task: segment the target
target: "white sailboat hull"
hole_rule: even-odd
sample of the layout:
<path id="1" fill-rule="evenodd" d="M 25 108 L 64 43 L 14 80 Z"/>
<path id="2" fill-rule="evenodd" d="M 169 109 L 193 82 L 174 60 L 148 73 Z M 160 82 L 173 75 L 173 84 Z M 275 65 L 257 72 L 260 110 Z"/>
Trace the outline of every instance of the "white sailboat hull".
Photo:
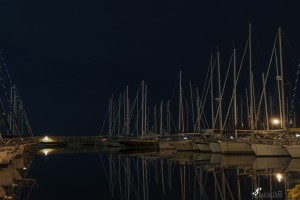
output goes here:
<path id="1" fill-rule="evenodd" d="M 212 151 L 208 142 L 196 142 L 198 143 L 194 143 L 193 146 L 196 148 L 194 149 L 202 152 L 210 152 Z"/>
<path id="2" fill-rule="evenodd" d="M 174 147 L 177 151 L 193 151 L 193 149 L 192 142 L 188 140 L 181 140 L 179 141 L 173 141 L 172 143 Z"/>
<path id="3" fill-rule="evenodd" d="M 209 145 L 212 152 L 213 153 L 222 153 L 221 149 L 220 142 L 210 142 Z"/>
<path id="4" fill-rule="evenodd" d="M 171 150 L 175 149 L 173 145 L 172 141 L 159 141 L 158 146 L 159 144 L 159 149 L 162 150 Z"/>
<path id="5" fill-rule="evenodd" d="M 288 156 L 290 155 L 285 147 L 279 144 L 264 144 L 252 143 L 251 146 L 254 152 L 257 156 Z"/>
<path id="6" fill-rule="evenodd" d="M 291 157 L 296 158 L 300 158 L 300 146 L 299 144 L 297 145 L 292 145 L 286 146 L 286 148 Z"/>
<path id="7" fill-rule="evenodd" d="M 249 154 L 254 153 L 251 147 L 251 144 L 247 142 L 233 141 L 225 141 L 220 143 L 222 153 L 227 154 Z"/>

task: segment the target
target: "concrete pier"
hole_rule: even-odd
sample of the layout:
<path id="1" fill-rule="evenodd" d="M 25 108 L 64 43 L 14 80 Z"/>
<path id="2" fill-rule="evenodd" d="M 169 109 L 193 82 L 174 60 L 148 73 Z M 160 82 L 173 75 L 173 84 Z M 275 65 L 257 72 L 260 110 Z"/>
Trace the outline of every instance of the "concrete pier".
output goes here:
<path id="1" fill-rule="evenodd" d="M 45 147 L 62 147 L 78 145 L 77 146 L 83 145 L 81 146 L 88 145 L 100 145 L 105 143 L 106 139 L 102 136 L 37 136 L 36 139 L 38 147 L 44 148 Z"/>

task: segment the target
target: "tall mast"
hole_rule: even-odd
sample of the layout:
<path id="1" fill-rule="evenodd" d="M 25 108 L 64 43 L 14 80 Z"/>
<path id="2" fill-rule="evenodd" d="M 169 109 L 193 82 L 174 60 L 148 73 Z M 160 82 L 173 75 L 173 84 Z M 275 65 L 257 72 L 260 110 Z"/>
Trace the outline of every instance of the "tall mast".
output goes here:
<path id="1" fill-rule="evenodd" d="M 277 86 L 278 94 L 279 109 L 280 119 L 280 126 L 282 129 L 282 121 L 283 123 L 282 115 L 282 111 L 281 96 L 281 91 L 280 86 L 281 76 L 279 76 L 278 62 L 276 50 L 275 48 L 275 57 L 276 73 Z M 273 114 L 272 112 L 272 116 L 273 118 Z"/>
<path id="2" fill-rule="evenodd" d="M 121 105 L 122 101 L 121 103 L 122 99 L 121 101 L 122 96 L 121 92 L 119 96 L 119 100 L 118 115 L 118 136 L 120 136 L 120 128 L 121 126 L 120 127 L 121 123 Z"/>
<path id="3" fill-rule="evenodd" d="M 147 94 L 148 96 L 147 92 L 148 94 L 147 85 L 145 85 L 145 100 L 144 107 L 145 111 L 144 116 L 145 116 L 144 119 L 144 126 L 145 124 L 144 134 L 147 134 L 147 126 L 148 128 L 147 123 L 148 125 L 147 120 L 147 112 L 148 114 L 147 109 Z"/>
<path id="4" fill-rule="evenodd" d="M 264 84 L 263 84 L 263 91 L 265 106 L 265 110 L 266 124 L 266 129 L 269 130 L 269 125 L 268 112 L 268 108 L 266 94 L 266 89 Z M 264 73 L 262 73 L 262 77 L 263 83 L 264 83 L 265 83 L 265 80 Z"/>
<path id="5" fill-rule="evenodd" d="M 179 132 L 184 132 L 183 114 L 182 95 L 182 83 L 181 72 L 180 70 L 179 79 L 179 114 L 178 129 Z"/>
<path id="6" fill-rule="evenodd" d="M 161 101 L 160 108 L 160 132 L 161 136 L 163 132 L 162 130 L 163 128 L 162 124 L 163 126 L 163 119 L 162 121 L 163 115 L 163 101 Z"/>
<path id="7" fill-rule="evenodd" d="M 234 78 L 234 125 L 235 137 L 237 137 L 237 130 L 238 122 L 237 107 L 236 91 L 236 51 L 235 47 L 233 51 L 234 63 L 234 67 L 233 65 L 234 70 L 233 74 Z"/>
<path id="8" fill-rule="evenodd" d="M 194 109 L 193 103 L 194 105 L 193 100 L 193 91 L 191 81 L 190 83 L 190 97 L 191 103 L 192 117 L 192 124 L 195 124 Z"/>
<path id="9" fill-rule="evenodd" d="M 141 109 L 142 112 L 141 117 L 142 115 L 141 124 L 141 131 L 142 137 L 143 139 L 144 131 L 144 102 L 145 104 L 144 97 L 144 79 L 142 82 L 142 94 Z"/>
<path id="10" fill-rule="evenodd" d="M 220 132 L 222 135 L 223 131 L 222 115 L 222 99 L 221 84 L 220 68 L 220 54 L 221 53 L 217 52 L 217 56 L 218 68 L 218 81 L 219 89 L 218 87 L 219 97 L 218 95 L 219 101 L 219 126 Z"/>
<path id="11" fill-rule="evenodd" d="M 211 115 L 212 125 L 211 129 L 212 127 L 212 132 L 213 132 L 215 127 L 214 120 L 214 98 L 213 83 L 213 65 L 212 61 L 213 63 L 212 59 L 213 57 L 211 54 L 210 64 L 211 72 L 210 76 L 211 92 L 210 90 L 211 94 Z"/>
<path id="12" fill-rule="evenodd" d="M 169 135 L 171 130 L 170 129 L 170 114 L 169 103 L 169 99 L 167 102 L 167 132 Z"/>
<path id="13" fill-rule="evenodd" d="M 157 134 L 157 118 L 156 120 L 157 115 L 156 111 L 157 109 L 155 104 L 154 109 L 154 120 L 153 118 L 154 122 L 154 133 Z"/>
<path id="14" fill-rule="evenodd" d="M 283 66 L 282 51 L 282 47 L 281 32 L 281 28 L 279 28 L 279 49 L 280 63 L 281 79 L 281 101 L 282 107 L 281 105 L 282 109 L 282 127 L 285 131 L 286 127 L 285 118 L 286 117 L 285 114 L 285 110 L 284 93 L 284 83 L 283 70 Z"/>
<path id="15" fill-rule="evenodd" d="M 136 134 L 137 138 L 139 134 L 139 99 L 140 98 L 136 98 Z M 137 97 L 138 97 L 138 93 L 139 94 L 138 92 Z"/>
<path id="16" fill-rule="evenodd" d="M 201 129 L 200 125 L 201 127 L 200 120 L 200 101 L 199 97 L 198 88 L 196 88 L 196 95 L 197 99 L 196 103 L 197 109 L 197 121 L 196 121 L 194 129 L 196 133 L 198 130 L 199 134 Z"/>
<path id="17" fill-rule="evenodd" d="M 252 45 L 251 30 L 252 24 L 249 24 L 249 85 L 250 101 L 250 123 L 251 133 L 253 137 L 254 132 L 254 128 L 253 111 L 253 88 L 252 69 Z"/>
<path id="18" fill-rule="evenodd" d="M 129 135 L 129 93 L 128 95 L 129 91 L 128 85 L 127 84 L 126 91 L 126 101 L 127 99 L 126 108 L 126 133 L 128 137 Z"/>

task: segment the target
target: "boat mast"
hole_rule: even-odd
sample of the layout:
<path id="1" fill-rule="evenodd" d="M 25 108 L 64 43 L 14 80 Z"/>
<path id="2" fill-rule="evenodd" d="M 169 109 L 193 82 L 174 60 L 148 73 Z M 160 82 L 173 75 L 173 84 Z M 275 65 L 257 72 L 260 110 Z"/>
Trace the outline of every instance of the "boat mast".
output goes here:
<path id="1" fill-rule="evenodd" d="M 163 101 L 161 101 L 160 108 L 160 135 L 164 134 L 163 133 Z"/>
<path id="2" fill-rule="evenodd" d="M 141 109 L 142 113 L 141 116 L 142 114 L 141 125 L 141 132 L 142 138 L 143 140 L 144 130 L 144 102 L 145 104 L 144 99 L 144 79 L 142 82 L 142 94 Z"/>
<path id="3" fill-rule="evenodd" d="M 281 96 L 280 82 L 281 78 L 279 75 L 278 63 L 278 59 L 276 51 L 276 48 L 275 51 L 275 57 L 276 73 L 277 86 L 278 94 L 279 109 L 280 119 L 280 126 L 282 129 L 282 121 L 283 123 L 282 115 L 282 111 Z"/>
<path id="4" fill-rule="evenodd" d="M 250 123 L 251 133 L 253 137 L 254 132 L 254 128 L 253 111 L 253 85 L 252 66 L 252 46 L 251 29 L 252 25 L 250 22 L 249 27 L 249 85 L 250 101 Z"/>
<path id="5" fill-rule="evenodd" d="M 193 91 L 191 81 L 190 83 L 190 97 L 191 103 L 192 117 L 192 124 L 195 125 L 194 108 L 194 104 L 193 106 L 194 103 L 193 100 Z M 193 127 L 194 129 L 195 132 L 195 127 Z"/>
<path id="6" fill-rule="evenodd" d="M 235 47 L 233 51 L 234 65 L 233 67 L 234 71 L 233 69 L 234 75 L 233 73 L 234 79 L 234 126 L 235 136 L 237 139 L 237 131 L 238 121 L 237 106 L 236 91 L 236 80 L 237 82 L 236 77 L 236 51 Z"/>
<path id="7" fill-rule="evenodd" d="M 218 95 L 219 103 L 219 126 L 220 132 L 222 135 L 223 131 L 222 116 L 222 99 L 221 84 L 220 68 L 220 54 L 221 53 L 217 52 L 218 72 L 218 83 L 219 87 L 218 89 L 219 95 L 218 93 L 219 97 Z"/>
<path id="8" fill-rule="evenodd" d="M 171 130 L 169 129 L 171 129 L 170 126 L 170 111 L 169 106 L 170 108 L 169 103 L 169 99 L 167 102 L 167 134 L 169 135 Z"/>
<path id="9" fill-rule="evenodd" d="M 157 133 L 157 121 L 156 116 L 157 118 L 156 108 L 157 110 L 156 105 L 154 105 L 154 112 L 152 113 L 154 113 L 153 117 L 154 115 L 153 121 L 154 119 L 153 123 L 154 121 L 154 130 L 153 130 L 156 135 Z"/>
<path id="10" fill-rule="evenodd" d="M 180 70 L 179 79 L 179 87 L 180 85 L 179 90 L 179 114 L 178 129 L 179 132 L 184 132 L 183 114 L 182 96 L 182 85 L 181 72 Z"/>
<path id="11" fill-rule="evenodd" d="M 129 88 L 127 84 L 126 91 L 126 133 L 128 137 L 129 135 L 129 96 L 128 92 L 129 94 Z"/>
<path id="12" fill-rule="evenodd" d="M 213 132 L 215 127 L 214 120 L 214 98 L 213 83 L 213 65 L 212 61 L 213 57 L 211 54 L 210 64 L 211 72 L 210 77 L 211 89 L 210 93 L 211 91 L 211 112 L 212 128 L 212 132 Z"/>
<path id="13" fill-rule="evenodd" d="M 145 109 L 144 113 L 145 111 L 144 116 L 144 122 L 145 120 L 144 124 L 145 128 L 144 126 L 144 134 L 147 134 L 148 130 L 147 132 L 147 126 L 148 128 L 147 124 L 148 126 L 147 119 L 147 112 L 148 114 L 147 109 L 147 101 L 148 89 L 146 88 L 148 88 L 146 84 L 145 87 L 145 95 L 144 99 L 145 97 L 144 108 Z"/>
<path id="14" fill-rule="evenodd" d="M 194 128 L 195 132 L 197 132 L 197 128 L 198 130 L 199 134 L 201 129 L 200 125 L 201 127 L 200 120 L 200 100 L 199 95 L 198 88 L 196 88 L 196 97 L 197 101 L 196 99 L 197 113 L 197 118 L 196 123 Z"/>
<path id="15" fill-rule="evenodd" d="M 120 132 L 121 122 L 121 102 L 122 104 L 121 100 L 122 101 L 121 97 L 122 99 L 122 94 L 120 93 L 119 97 L 119 101 L 118 116 L 118 136 L 120 136 Z"/>
<path id="16" fill-rule="evenodd" d="M 280 26 L 279 28 L 279 53 L 280 63 L 281 79 L 281 102 L 282 106 L 281 104 L 282 110 L 282 129 L 284 130 L 286 129 L 285 116 L 286 118 L 285 114 L 285 110 L 284 93 L 284 85 L 283 70 L 283 66 L 282 51 L 282 47 L 281 32 L 282 32 Z"/>
<path id="17" fill-rule="evenodd" d="M 266 124 L 266 129 L 269 130 L 269 125 L 268 112 L 268 108 L 266 94 L 266 89 L 264 84 L 263 84 L 263 91 L 265 106 L 265 110 Z M 264 83 L 265 83 L 265 80 L 264 73 L 262 73 L 262 77 L 263 83 Z"/>

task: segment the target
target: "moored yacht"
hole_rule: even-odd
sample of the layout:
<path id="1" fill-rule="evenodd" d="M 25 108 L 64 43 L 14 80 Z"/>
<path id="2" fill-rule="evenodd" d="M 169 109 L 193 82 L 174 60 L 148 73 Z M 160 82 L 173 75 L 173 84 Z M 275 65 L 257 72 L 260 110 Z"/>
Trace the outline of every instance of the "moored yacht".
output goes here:
<path id="1" fill-rule="evenodd" d="M 250 141 L 245 141 L 238 139 L 236 140 L 232 140 L 222 141 L 220 144 L 221 149 L 222 153 L 227 154 L 252 154 L 254 153 L 251 147 L 251 145 Z"/>
<path id="2" fill-rule="evenodd" d="M 160 150 L 174 150 L 175 148 L 173 144 L 173 141 L 172 140 L 162 139 L 164 140 L 159 140 L 158 142 L 158 146 Z"/>
<path id="3" fill-rule="evenodd" d="M 193 151 L 193 149 L 192 140 L 186 139 L 181 140 L 173 141 L 172 143 L 174 147 L 177 151 Z"/>
<path id="4" fill-rule="evenodd" d="M 194 150 L 196 150 L 202 152 L 212 152 L 210 145 L 210 144 L 209 142 L 201 141 L 195 141 L 193 144 Z"/>
<path id="5" fill-rule="evenodd" d="M 257 156 L 288 156 L 290 155 L 285 146 L 282 142 L 272 141 L 272 140 L 268 142 L 255 142 L 251 143 L 251 146 L 254 152 Z"/>
<path id="6" fill-rule="evenodd" d="M 212 141 L 208 143 L 210 144 L 209 145 L 211 149 L 212 153 L 222 153 L 221 148 L 221 144 L 220 146 L 221 142 L 222 141 Z"/>
<path id="7" fill-rule="evenodd" d="M 296 144 L 292 145 L 289 145 L 285 146 L 286 149 L 291 157 L 296 158 L 300 158 L 300 144 Z"/>

